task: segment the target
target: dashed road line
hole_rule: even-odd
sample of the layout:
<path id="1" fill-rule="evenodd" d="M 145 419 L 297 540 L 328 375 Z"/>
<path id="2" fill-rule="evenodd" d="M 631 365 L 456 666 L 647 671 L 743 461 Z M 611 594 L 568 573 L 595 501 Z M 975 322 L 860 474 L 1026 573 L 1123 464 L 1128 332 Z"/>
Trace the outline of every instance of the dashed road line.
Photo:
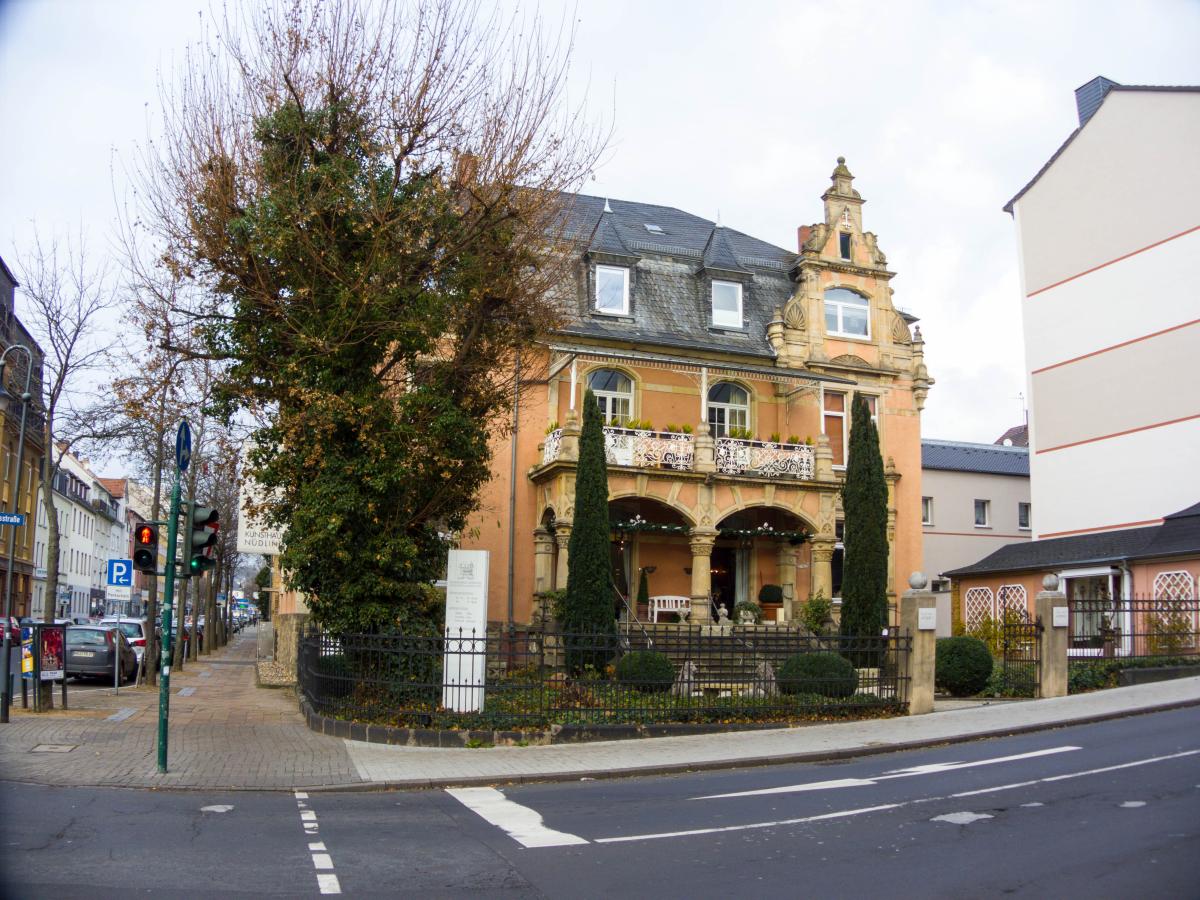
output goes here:
<path id="1" fill-rule="evenodd" d="M 319 890 L 321 894 L 341 894 L 341 886 L 334 869 L 332 857 L 323 841 L 308 842 L 308 847 L 316 875 Z M 316 835 L 319 831 L 319 825 L 315 811 L 308 808 L 308 793 L 295 790 L 294 794 L 300 814 L 301 822 L 307 835 Z"/>

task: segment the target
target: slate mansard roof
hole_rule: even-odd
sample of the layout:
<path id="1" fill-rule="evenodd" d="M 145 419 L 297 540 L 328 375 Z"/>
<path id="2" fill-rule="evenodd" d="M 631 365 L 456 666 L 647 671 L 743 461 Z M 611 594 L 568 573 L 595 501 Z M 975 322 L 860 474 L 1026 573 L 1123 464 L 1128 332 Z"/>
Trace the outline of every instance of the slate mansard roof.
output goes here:
<path id="1" fill-rule="evenodd" d="M 588 266 L 579 266 L 572 296 L 562 297 L 569 321 L 558 332 L 565 335 L 636 342 L 667 347 L 739 353 L 764 359 L 774 359 L 765 334 L 776 308 L 784 305 L 795 290 L 789 272 L 798 260 L 798 254 L 675 208 L 578 194 L 567 201 L 565 236 L 593 261 L 631 268 L 629 316 L 596 315 L 592 301 L 593 286 Z M 733 329 L 711 326 L 710 279 L 740 281 L 743 285 L 743 328 Z"/>
<path id="2" fill-rule="evenodd" d="M 1113 563 L 1125 561 L 1200 554 L 1200 502 L 1166 517 L 1159 525 L 1059 538 L 1019 542 L 1005 546 L 976 563 L 943 573 L 951 577 L 1023 570 L 1037 570 Z"/>
<path id="3" fill-rule="evenodd" d="M 1029 477 L 1029 466 L 1028 448 L 1023 447 L 1010 447 L 999 445 L 946 441 L 927 439 L 922 441 L 922 468 L 927 469 Z"/>

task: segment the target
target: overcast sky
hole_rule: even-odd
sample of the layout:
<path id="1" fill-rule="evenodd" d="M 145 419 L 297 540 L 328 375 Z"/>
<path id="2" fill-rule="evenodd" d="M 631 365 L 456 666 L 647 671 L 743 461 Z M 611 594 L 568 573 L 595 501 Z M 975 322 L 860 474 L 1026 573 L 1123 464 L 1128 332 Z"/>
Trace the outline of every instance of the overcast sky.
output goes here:
<path id="1" fill-rule="evenodd" d="M 797 226 L 822 219 L 820 198 L 838 155 L 844 155 L 866 202 L 863 227 L 876 233 L 894 271 L 895 302 L 921 318 L 934 386 L 924 412 L 923 436 L 989 442 L 1021 419 L 1024 381 L 1014 224 L 1000 207 L 1028 181 L 1076 125 L 1073 89 L 1099 74 L 1127 84 L 1200 84 L 1200 0 L 937 2 L 806 2 L 675 2 L 584 0 L 567 5 L 546 0 L 540 6 L 551 19 L 574 7 L 577 30 L 574 97 L 586 90 L 599 115 L 613 119 L 615 140 L 588 193 L 674 206 L 794 250 Z M 110 253 L 115 155 L 126 157 L 154 120 L 159 74 L 170 75 L 184 47 L 199 35 L 199 14 L 209 3 L 190 0 L 0 0 L 0 254 L 11 264 L 26 250 L 34 222 L 45 235 L 83 229 L 95 254 Z"/>

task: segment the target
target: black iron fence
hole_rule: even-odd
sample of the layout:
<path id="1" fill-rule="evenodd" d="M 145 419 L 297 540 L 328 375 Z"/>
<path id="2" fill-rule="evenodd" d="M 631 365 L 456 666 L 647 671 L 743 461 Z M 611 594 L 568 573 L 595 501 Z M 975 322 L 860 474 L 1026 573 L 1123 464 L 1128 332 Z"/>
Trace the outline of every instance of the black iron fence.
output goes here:
<path id="1" fill-rule="evenodd" d="M 872 715 L 903 711 L 907 704 L 911 639 L 902 633 L 876 637 L 815 637 L 797 630 L 768 626 L 722 629 L 671 625 L 620 634 L 579 634 L 550 630 L 463 632 L 442 636 L 305 634 L 299 641 L 298 680 L 303 695 L 314 710 L 324 715 L 400 726 L 490 728 L 539 728 L 557 724 L 574 725 L 775 721 L 831 716 Z"/>
<path id="2" fill-rule="evenodd" d="M 1193 658 L 1200 665 L 1200 601 L 1193 599 L 1158 599 L 1133 597 L 1098 600 L 1072 600 L 1068 601 L 1069 617 L 1069 657 L 1072 664 L 1104 659 L 1140 659 Z"/>

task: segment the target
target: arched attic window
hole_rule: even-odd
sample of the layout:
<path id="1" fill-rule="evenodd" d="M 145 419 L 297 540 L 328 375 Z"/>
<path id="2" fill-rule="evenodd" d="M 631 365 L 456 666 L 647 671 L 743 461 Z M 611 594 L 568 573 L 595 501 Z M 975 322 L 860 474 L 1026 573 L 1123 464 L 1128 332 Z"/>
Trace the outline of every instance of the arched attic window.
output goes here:
<path id="1" fill-rule="evenodd" d="M 730 382 L 723 382 L 710 387 L 708 394 L 708 423 L 713 437 L 726 437 L 732 428 L 748 429 L 750 406 L 748 392 L 743 388 Z"/>
<path id="2" fill-rule="evenodd" d="M 633 402 L 633 383 L 629 377 L 619 371 L 610 369 L 597 369 L 588 375 L 588 385 L 596 397 L 606 425 L 622 426 L 632 418 Z"/>

